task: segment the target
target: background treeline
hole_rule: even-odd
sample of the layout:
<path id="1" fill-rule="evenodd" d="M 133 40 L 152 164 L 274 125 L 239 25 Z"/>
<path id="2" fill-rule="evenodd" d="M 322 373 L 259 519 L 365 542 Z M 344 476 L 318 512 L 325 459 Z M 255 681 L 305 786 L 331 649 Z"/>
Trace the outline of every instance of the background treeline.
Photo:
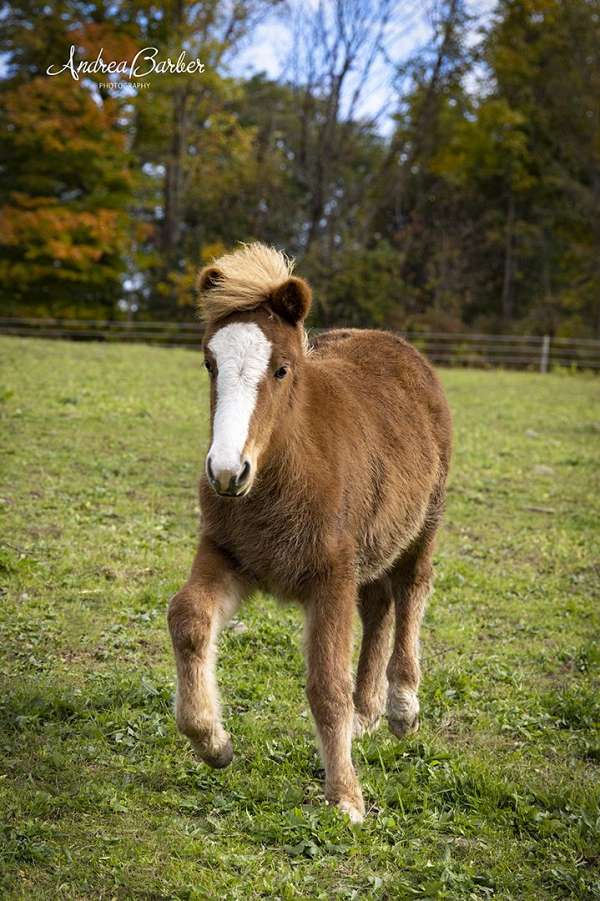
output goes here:
<path id="1" fill-rule="evenodd" d="M 332 0 L 288 6 L 267 0 L 171 0 L 159 4 L 148 0 L 14 0 L 0 16 L 0 48 L 4 61 L 0 98 L 0 299 L 2 314 L 187 319 L 193 316 L 193 278 L 199 265 L 241 240 L 263 239 L 293 254 L 315 288 L 314 324 L 346 323 L 411 329 L 505 331 L 600 337 L 600 0 L 500 0 L 481 28 L 460 0 L 439 0 L 430 7 L 431 39 L 408 58 L 395 55 L 404 23 L 415 20 L 413 0 Z M 149 89 L 114 93 L 102 88 L 106 75 L 47 77 L 46 67 L 66 62 L 73 43 L 80 58 L 131 59 L 142 46 L 158 47 L 161 55 L 176 58 L 183 48 L 206 64 L 203 75 L 152 75 Z M 291 51 L 280 79 L 233 76 L 235 59 L 267 17 L 277 18 L 274 39 L 286 28 Z M 377 116 L 369 99 L 375 89 L 385 107 Z"/>

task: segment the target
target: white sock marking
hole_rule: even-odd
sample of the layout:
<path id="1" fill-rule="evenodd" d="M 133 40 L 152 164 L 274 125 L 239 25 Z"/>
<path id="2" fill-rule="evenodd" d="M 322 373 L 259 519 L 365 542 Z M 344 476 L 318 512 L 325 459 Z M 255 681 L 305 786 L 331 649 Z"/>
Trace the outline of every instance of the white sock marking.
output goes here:
<path id="1" fill-rule="evenodd" d="M 213 427 L 213 441 L 209 452 L 214 471 L 230 470 L 237 473 L 242 464 L 242 455 L 248 436 L 252 415 L 255 408 L 259 384 L 267 370 L 271 354 L 271 343 L 255 323 L 235 323 L 222 327 L 211 339 L 208 346 L 215 357 L 217 366 L 216 405 Z"/>

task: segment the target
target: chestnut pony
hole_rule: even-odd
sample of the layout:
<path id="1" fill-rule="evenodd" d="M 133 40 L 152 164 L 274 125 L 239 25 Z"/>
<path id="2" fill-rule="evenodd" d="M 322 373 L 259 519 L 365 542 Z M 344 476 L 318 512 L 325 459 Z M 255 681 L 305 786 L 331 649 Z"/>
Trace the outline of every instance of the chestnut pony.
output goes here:
<path id="1" fill-rule="evenodd" d="M 306 622 L 307 696 L 314 717 L 326 775 L 325 796 L 358 823 L 364 815 L 364 801 L 351 757 L 351 738 L 373 728 L 384 711 L 393 734 L 400 737 L 418 729 L 419 633 L 424 606 L 431 587 L 433 541 L 442 513 L 451 447 L 451 419 L 440 383 L 427 361 L 404 340 L 386 332 L 348 329 L 332 331 L 308 344 L 303 324 L 312 300 L 307 283 L 291 275 L 292 265 L 281 253 L 258 243 L 225 255 L 199 274 L 199 291 L 205 324 L 204 352 L 211 383 L 211 442 L 200 484 L 201 536 L 189 579 L 171 601 L 168 616 L 177 669 L 176 722 L 199 756 L 213 767 L 227 767 L 233 756 L 231 739 L 222 726 L 215 672 L 217 634 L 245 597 L 258 588 L 302 605 Z M 355 683 L 351 671 L 353 620 L 356 607 L 363 624 L 362 642 Z"/>

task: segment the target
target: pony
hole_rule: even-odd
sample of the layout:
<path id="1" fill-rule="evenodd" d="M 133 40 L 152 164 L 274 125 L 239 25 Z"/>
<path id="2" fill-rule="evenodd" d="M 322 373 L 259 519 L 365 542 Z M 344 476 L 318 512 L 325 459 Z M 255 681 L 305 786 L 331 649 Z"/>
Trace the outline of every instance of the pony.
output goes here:
<path id="1" fill-rule="evenodd" d="M 294 264 L 276 250 L 255 242 L 220 257 L 201 271 L 197 282 L 204 325 L 203 350 L 210 381 L 210 443 L 199 487 L 201 522 L 199 543 L 188 581 L 169 603 L 168 620 L 177 669 L 176 724 L 201 759 L 213 767 L 227 767 L 233 758 L 232 741 L 222 725 L 215 670 L 218 633 L 242 603 L 256 588 L 302 606 L 305 617 L 306 690 L 325 770 L 325 797 L 355 822 L 361 822 L 366 809 L 351 754 L 351 739 L 375 728 L 385 711 L 391 731 L 399 738 L 417 730 L 419 723 L 419 631 L 425 603 L 431 589 L 433 541 L 442 515 L 451 450 L 451 418 L 441 384 L 428 361 L 404 339 L 380 330 L 334 329 L 309 342 L 303 325 L 313 298 L 308 282 L 292 274 Z M 352 677 L 353 622 L 356 609 L 362 622 L 362 639 L 355 682 Z"/>

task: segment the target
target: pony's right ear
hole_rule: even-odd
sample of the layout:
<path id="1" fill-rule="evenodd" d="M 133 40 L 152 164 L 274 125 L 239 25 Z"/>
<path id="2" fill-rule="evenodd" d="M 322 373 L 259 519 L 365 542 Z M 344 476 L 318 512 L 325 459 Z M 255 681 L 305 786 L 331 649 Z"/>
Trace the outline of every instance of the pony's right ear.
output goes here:
<path id="1" fill-rule="evenodd" d="M 207 266 L 200 271 L 197 280 L 197 291 L 201 294 L 211 290 L 213 288 L 223 280 L 223 274 L 216 266 Z"/>
<path id="2" fill-rule="evenodd" d="M 312 292 L 310 286 L 303 279 L 296 277 L 291 277 L 272 292 L 269 299 L 275 312 L 294 325 L 305 319 L 310 309 L 312 298 Z"/>

